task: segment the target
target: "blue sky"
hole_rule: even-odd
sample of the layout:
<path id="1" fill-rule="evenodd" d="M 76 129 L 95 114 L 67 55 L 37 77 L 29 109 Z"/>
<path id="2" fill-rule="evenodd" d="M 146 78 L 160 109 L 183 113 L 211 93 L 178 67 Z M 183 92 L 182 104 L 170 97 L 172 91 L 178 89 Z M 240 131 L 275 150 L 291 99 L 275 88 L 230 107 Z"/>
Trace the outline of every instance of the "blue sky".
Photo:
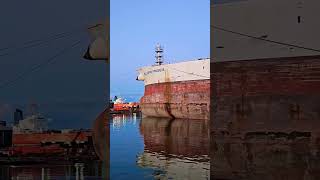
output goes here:
<path id="1" fill-rule="evenodd" d="M 142 66 L 152 65 L 155 61 L 154 56 L 154 49 L 157 42 L 161 43 L 164 47 L 164 54 L 165 62 L 175 62 L 200 58 L 209 57 L 210 51 L 210 0 L 137 0 L 133 1 L 115 0 L 111 0 L 111 7 L 110 16 L 111 28 L 110 32 L 111 39 L 110 43 L 111 47 L 111 95 L 121 95 L 130 100 L 138 100 L 138 97 L 143 94 L 144 87 L 142 82 L 135 81 L 136 75 L 136 69 Z M 131 93 L 133 97 L 129 98 Z"/>

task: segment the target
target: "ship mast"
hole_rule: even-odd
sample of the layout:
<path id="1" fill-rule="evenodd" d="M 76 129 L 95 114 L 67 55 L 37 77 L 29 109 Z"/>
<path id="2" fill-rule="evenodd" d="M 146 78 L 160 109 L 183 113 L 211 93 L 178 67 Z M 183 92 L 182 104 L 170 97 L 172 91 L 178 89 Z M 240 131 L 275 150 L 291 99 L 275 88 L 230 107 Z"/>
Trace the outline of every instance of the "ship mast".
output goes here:
<path id="1" fill-rule="evenodd" d="M 156 46 L 155 50 L 156 54 L 155 56 L 156 58 L 156 65 L 162 65 L 163 63 L 163 47 L 158 43 Z"/>

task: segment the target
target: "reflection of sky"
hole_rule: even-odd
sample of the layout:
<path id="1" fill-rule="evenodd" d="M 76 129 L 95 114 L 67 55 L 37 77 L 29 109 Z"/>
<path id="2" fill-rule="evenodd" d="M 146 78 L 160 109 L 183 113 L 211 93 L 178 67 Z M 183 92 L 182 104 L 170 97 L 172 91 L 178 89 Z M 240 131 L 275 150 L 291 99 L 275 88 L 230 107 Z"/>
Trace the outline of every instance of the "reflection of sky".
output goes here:
<path id="1" fill-rule="evenodd" d="M 127 94 L 136 94 L 131 100 L 138 100 L 144 91 L 143 83 L 135 81 L 136 75 L 136 69 L 141 66 L 152 65 L 154 62 L 154 49 L 157 42 L 161 43 L 164 47 L 164 57 L 167 62 L 176 62 L 182 60 L 195 59 L 203 57 L 209 57 L 209 44 L 210 40 L 209 35 L 210 31 L 209 24 L 209 1 L 205 0 L 198 1 L 190 0 L 164 0 L 160 1 L 148 0 L 129 1 L 119 0 L 111 0 L 111 12 L 110 16 L 111 20 L 111 93 L 116 95 L 119 94 L 126 98 Z"/>
<path id="2" fill-rule="evenodd" d="M 105 90 L 107 86 L 106 79 L 105 65 L 101 62 L 90 62 L 86 61 L 82 58 L 83 54 L 87 47 L 89 41 L 86 27 L 99 21 L 105 19 L 108 13 L 106 1 L 93 0 L 87 1 L 70 0 L 66 1 L 62 0 L 48 1 L 39 0 L 25 1 L 12 0 L 2 2 L 0 8 L 1 29 L 0 40 L 0 49 L 7 46 L 11 47 L 32 40 L 39 39 L 61 33 L 77 29 L 80 32 L 72 34 L 69 38 L 56 40 L 44 45 L 22 50 L 11 49 L 4 51 L 0 51 L 0 86 L 5 82 L 16 78 L 19 73 L 29 70 L 36 65 L 44 62 L 49 58 L 53 57 L 56 53 L 69 46 L 76 41 L 82 40 L 80 44 L 76 48 L 57 58 L 55 62 L 45 66 L 35 72 L 31 73 L 7 88 L 0 88 L 0 104 L 7 104 L 13 109 L 18 106 L 30 103 L 55 104 L 55 111 L 68 111 L 66 104 L 70 103 L 77 104 L 85 103 L 83 105 L 94 102 L 101 105 L 96 107 L 87 115 L 85 110 L 78 110 L 77 119 L 64 119 L 73 123 L 80 121 L 84 121 L 94 118 L 98 113 L 102 111 L 101 104 L 107 98 Z M 0 108 L 0 119 L 12 120 L 12 112 L 6 109 Z M 40 111 L 48 111 L 49 115 L 54 119 L 61 118 L 50 112 L 50 110 L 44 108 Z M 7 111 L 7 115 L 3 115 L 3 111 Z M 2 56 L 2 54 L 9 53 L 10 55 Z M 81 119 L 81 117 L 86 117 L 86 119 Z"/>
<path id="3" fill-rule="evenodd" d="M 142 169 L 136 165 L 137 155 L 143 153 L 143 141 L 142 137 L 139 132 L 139 128 L 140 118 L 136 118 L 125 116 L 114 116 L 110 122 L 110 168 L 110 179 L 130 179 L 134 180 L 147 179 L 153 179 L 152 176 L 153 170 L 149 169 Z"/>

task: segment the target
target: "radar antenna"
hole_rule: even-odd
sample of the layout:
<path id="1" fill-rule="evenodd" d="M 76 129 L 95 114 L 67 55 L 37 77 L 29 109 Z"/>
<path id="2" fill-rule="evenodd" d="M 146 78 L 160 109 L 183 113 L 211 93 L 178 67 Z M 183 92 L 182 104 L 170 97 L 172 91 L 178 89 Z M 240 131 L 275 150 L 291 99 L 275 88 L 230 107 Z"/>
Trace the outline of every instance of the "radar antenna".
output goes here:
<path id="1" fill-rule="evenodd" d="M 156 54 L 155 56 L 156 58 L 156 65 L 162 65 L 163 63 L 163 47 L 158 43 L 156 46 L 155 50 Z"/>

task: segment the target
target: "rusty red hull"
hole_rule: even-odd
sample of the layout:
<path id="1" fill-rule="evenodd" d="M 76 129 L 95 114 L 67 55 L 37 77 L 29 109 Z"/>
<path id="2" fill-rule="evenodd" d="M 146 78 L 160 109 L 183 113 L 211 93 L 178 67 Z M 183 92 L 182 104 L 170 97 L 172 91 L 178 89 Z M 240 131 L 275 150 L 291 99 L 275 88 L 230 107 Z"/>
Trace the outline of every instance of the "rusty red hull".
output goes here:
<path id="1" fill-rule="evenodd" d="M 222 62 L 211 63 L 212 76 L 212 105 L 211 138 L 211 173 L 213 179 L 274 179 L 278 180 L 287 179 L 319 179 L 319 157 L 313 152 L 319 152 L 320 142 L 319 133 L 320 121 L 320 56 L 302 57 Z"/>
<path id="2" fill-rule="evenodd" d="M 36 144 L 40 144 L 43 142 L 61 142 L 70 143 L 73 141 L 81 141 L 85 142 L 88 141 L 88 137 L 92 136 L 92 133 L 90 132 L 70 132 L 66 133 L 40 133 L 20 134 L 13 134 L 13 144 L 16 145 L 25 145 Z"/>
<path id="3" fill-rule="evenodd" d="M 86 143 L 90 140 L 88 138 L 93 135 L 92 134 L 91 132 L 70 132 L 66 133 L 41 133 L 19 134 L 13 134 L 13 144 L 12 148 L 10 148 L 12 155 L 20 155 L 37 154 L 46 155 L 51 154 L 64 153 L 66 149 L 59 145 L 59 143 L 67 144 L 76 143 Z M 47 144 L 45 143 L 49 143 L 48 145 L 44 145 L 42 144 Z"/>
<path id="4" fill-rule="evenodd" d="M 161 83 L 146 85 L 144 95 L 141 99 L 141 110 L 143 115 L 151 117 L 181 118 L 188 119 L 209 119 L 210 93 L 210 80 L 196 80 L 194 81 L 189 81 L 173 82 Z"/>
<path id="5" fill-rule="evenodd" d="M 229 130 L 241 132 L 252 131 L 273 131 L 286 132 L 294 130 L 313 130 L 315 125 L 319 126 L 320 112 L 319 114 L 320 106 L 319 102 L 320 98 L 320 56 L 315 56 L 311 57 L 301 57 L 242 61 L 224 62 L 212 63 L 212 80 L 214 84 L 212 89 L 213 115 L 213 126 L 214 130 Z"/>

